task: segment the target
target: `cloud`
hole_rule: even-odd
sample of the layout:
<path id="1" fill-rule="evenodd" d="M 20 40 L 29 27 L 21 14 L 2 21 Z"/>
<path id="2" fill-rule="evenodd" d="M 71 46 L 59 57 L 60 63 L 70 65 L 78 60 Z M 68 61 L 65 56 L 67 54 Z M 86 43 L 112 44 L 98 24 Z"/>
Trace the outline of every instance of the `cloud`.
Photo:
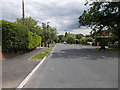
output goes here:
<path id="1" fill-rule="evenodd" d="M 45 1 L 37 0 L 25 0 L 25 15 L 26 17 L 30 16 L 40 21 L 40 23 L 44 22 L 48 22 L 49 21 L 51 26 L 55 26 L 58 30 L 59 33 L 62 34 L 66 31 L 70 31 L 75 33 L 75 31 L 78 32 L 79 30 L 77 31 L 79 25 L 78 21 L 78 17 L 81 15 L 84 10 L 88 9 L 88 7 L 86 6 L 84 6 L 85 1 L 83 0 L 60 0 L 62 1 L 54 0 L 43 0 Z M 18 0 L 8 0 L 7 2 L 3 1 L 2 2 L 2 18 L 6 20 L 13 21 L 15 21 L 17 17 L 18 18 L 22 17 L 22 11 L 21 7 L 22 9 L 21 2 Z"/>
<path id="2" fill-rule="evenodd" d="M 80 33 L 84 35 L 89 35 L 91 31 L 91 29 L 89 28 L 83 28 L 85 29 L 77 28 L 79 29 L 74 29 L 70 32 L 76 34 Z"/>
<path id="3" fill-rule="evenodd" d="M 6 3 L 2 3 L 2 7 L 1 5 L 2 9 L 2 14 L 1 12 L 2 16 L 2 19 L 9 20 L 10 21 L 14 21 L 16 18 L 20 17 L 21 13 L 21 9 L 19 9 L 20 5 L 18 4 L 16 5 L 15 3 L 7 2 Z"/>

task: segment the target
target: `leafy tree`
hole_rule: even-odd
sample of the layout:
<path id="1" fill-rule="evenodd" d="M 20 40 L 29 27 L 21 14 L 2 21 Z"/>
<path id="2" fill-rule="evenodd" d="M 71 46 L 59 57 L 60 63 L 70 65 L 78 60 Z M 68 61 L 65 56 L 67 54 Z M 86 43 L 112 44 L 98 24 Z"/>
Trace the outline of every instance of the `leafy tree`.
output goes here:
<path id="1" fill-rule="evenodd" d="M 76 35 L 74 34 L 69 34 L 71 33 L 67 34 L 66 38 L 66 42 L 71 44 L 75 43 Z"/>
<path id="2" fill-rule="evenodd" d="M 59 40 L 59 42 L 64 42 L 65 41 L 70 44 L 76 44 L 74 43 L 79 44 L 80 43 L 80 39 L 84 36 L 81 34 L 73 34 L 65 32 L 65 35 L 60 35 L 58 36 Z"/>
<path id="3" fill-rule="evenodd" d="M 119 20 L 120 16 L 120 2 L 92 2 L 94 3 L 90 4 L 89 3 L 90 7 L 89 9 L 84 11 L 83 13 L 79 18 L 80 27 L 81 25 L 86 26 L 90 26 L 93 30 L 93 32 L 96 36 L 98 31 L 99 32 L 103 30 L 107 30 L 106 29 L 114 34 L 115 36 L 120 37 L 119 34 L 120 36 L 120 32 L 118 32 L 120 29 L 120 18 Z"/>
<path id="4" fill-rule="evenodd" d="M 56 34 L 54 41 L 55 43 L 59 43 L 59 39 L 57 35 Z"/>
<path id="5" fill-rule="evenodd" d="M 47 26 L 45 23 L 42 23 L 42 34 L 43 42 L 46 47 L 47 43 L 47 42 L 49 38 L 49 34 Z"/>
<path id="6" fill-rule="evenodd" d="M 57 29 L 54 27 L 50 27 L 49 32 L 51 33 L 49 33 L 50 35 L 49 39 L 51 43 L 53 43 L 57 36 Z"/>
<path id="7" fill-rule="evenodd" d="M 48 42 L 48 44 L 54 42 L 54 40 L 56 36 L 57 32 L 57 29 L 48 25 L 47 23 L 47 25 L 44 23 L 43 22 L 41 27 L 37 25 L 39 24 L 38 23 L 39 21 L 32 18 L 33 17 L 27 17 L 29 18 L 25 18 L 25 24 L 24 24 L 27 28 L 29 32 L 30 31 L 40 36 L 42 36 L 42 44 L 43 42 L 45 47 L 47 44 Z M 23 18 L 18 18 L 16 22 L 14 23 L 23 24 L 23 21 L 22 23 Z"/>
<path id="8" fill-rule="evenodd" d="M 65 37 L 67 37 L 68 33 L 66 31 L 65 33 Z"/>
<path id="9" fill-rule="evenodd" d="M 54 27 L 50 27 L 52 26 L 47 25 L 44 23 L 42 23 L 42 36 L 45 47 L 47 44 L 47 42 L 49 46 L 49 43 L 53 43 L 56 37 L 57 33 L 57 29 Z"/>
<path id="10" fill-rule="evenodd" d="M 33 32 L 34 33 L 40 36 L 42 36 L 42 28 L 39 26 L 35 26 Z"/>
<path id="11" fill-rule="evenodd" d="M 76 34 L 76 39 L 80 39 L 84 36 L 82 34 Z"/>
<path id="12" fill-rule="evenodd" d="M 58 36 L 59 40 L 60 43 L 65 41 L 65 36 L 64 35 L 60 35 Z"/>
<path id="13" fill-rule="evenodd" d="M 80 43 L 83 44 L 88 44 L 88 42 L 93 42 L 93 44 L 95 40 L 94 39 L 90 37 L 88 37 L 80 39 Z"/>
<path id="14" fill-rule="evenodd" d="M 38 26 L 38 20 L 33 19 L 32 17 L 27 17 L 29 18 L 25 18 L 25 20 L 24 24 L 28 29 L 29 31 L 34 32 L 36 25 L 38 28 L 37 24 Z M 16 20 L 15 23 L 23 24 L 23 18 L 17 18 L 17 22 Z"/>

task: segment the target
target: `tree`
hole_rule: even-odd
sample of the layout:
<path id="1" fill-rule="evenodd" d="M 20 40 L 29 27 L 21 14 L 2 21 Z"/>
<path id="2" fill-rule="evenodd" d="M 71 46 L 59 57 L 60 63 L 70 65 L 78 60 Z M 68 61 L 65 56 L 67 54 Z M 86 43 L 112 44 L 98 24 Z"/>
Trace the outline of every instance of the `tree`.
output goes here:
<path id="1" fill-rule="evenodd" d="M 49 32 L 50 37 L 49 35 L 49 40 L 52 44 L 53 43 L 57 36 L 57 29 L 54 27 L 50 27 L 49 30 L 50 34 Z"/>
<path id="2" fill-rule="evenodd" d="M 113 33 L 115 36 L 120 37 L 120 32 L 118 32 L 120 29 L 120 18 L 119 20 L 120 16 L 120 2 L 92 2 L 94 3 L 90 4 L 89 3 L 90 7 L 89 9 L 84 11 L 83 13 L 79 18 L 80 27 L 81 26 L 89 26 L 93 29 L 93 33 L 96 35 L 98 34 L 96 33 L 104 30 L 107 30 Z"/>
<path id="3" fill-rule="evenodd" d="M 28 29 L 29 31 L 34 32 L 36 26 L 38 26 L 38 20 L 33 19 L 32 17 L 29 17 L 24 19 L 24 24 Z M 17 18 L 17 22 L 16 20 L 15 23 L 22 24 L 23 24 L 23 18 Z"/>
<path id="4" fill-rule="evenodd" d="M 91 42 L 94 43 L 95 40 L 94 39 L 90 37 L 88 37 L 80 39 L 80 43 L 83 44 L 90 44 L 87 42 Z"/>
<path id="5" fill-rule="evenodd" d="M 59 39 L 60 44 L 61 43 L 65 41 L 65 36 L 63 35 L 59 35 L 58 37 Z"/>
<path id="6" fill-rule="evenodd" d="M 65 35 L 60 35 L 58 36 L 59 40 L 59 42 L 64 42 L 64 41 L 70 44 L 79 44 L 80 43 L 80 39 L 84 36 L 81 34 L 73 34 L 65 32 Z"/>
<path id="7" fill-rule="evenodd" d="M 55 43 L 59 43 L 59 39 L 57 35 L 56 34 L 54 41 Z"/>
<path id="8" fill-rule="evenodd" d="M 44 43 L 44 47 L 45 46 L 50 43 L 53 43 L 55 38 L 57 34 L 57 29 L 54 27 L 49 26 L 47 22 L 47 24 L 43 23 L 42 24 L 41 28 L 38 24 L 39 21 L 32 18 L 33 17 L 27 17 L 29 18 L 25 18 L 24 26 L 26 26 L 28 30 L 29 31 L 30 31 L 40 36 L 42 36 L 42 43 Z M 18 18 L 16 22 L 15 20 L 15 23 L 22 24 L 23 24 L 22 18 Z"/>
<path id="9" fill-rule="evenodd" d="M 42 23 L 42 35 L 43 41 L 42 41 L 44 44 L 45 47 L 47 45 L 47 41 L 49 36 L 48 35 L 47 25 L 44 23 Z"/>
<path id="10" fill-rule="evenodd" d="M 49 26 L 44 23 L 42 23 L 42 36 L 44 45 L 46 46 L 48 42 L 48 44 L 49 46 L 49 43 L 53 43 L 57 35 L 57 29 L 54 27 Z"/>
<path id="11" fill-rule="evenodd" d="M 65 33 L 65 37 L 67 37 L 68 33 L 66 31 Z"/>
<path id="12" fill-rule="evenodd" d="M 67 43 L 74 44 L 75 42 L 76 36 L 77 35 L 68 33 L 65 39 Z"/>
<path id="13" fill-rule="evenodd" d="M 80 39 L 84 36 L 82 34 L 76 34 L 76 39 Z"/>
<path id="14" fill-rule="evenodd" d="M 33 31 L 32 32 L 40 36 L 42 36 L 42 28 L 39 26 L 35 26 Z"/>

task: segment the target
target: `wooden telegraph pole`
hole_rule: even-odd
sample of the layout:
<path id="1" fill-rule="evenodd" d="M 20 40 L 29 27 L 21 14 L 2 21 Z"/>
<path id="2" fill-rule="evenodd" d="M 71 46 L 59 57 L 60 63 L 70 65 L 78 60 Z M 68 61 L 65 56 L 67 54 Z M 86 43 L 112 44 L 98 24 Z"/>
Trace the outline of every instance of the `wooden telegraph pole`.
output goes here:
<path id="1" fill-rule="evenodd" d="M 24 0 L 22 0 L 22 12 L 23 24 L 23 26 L 25 22 L 25 18 L 24 7 Z"/>

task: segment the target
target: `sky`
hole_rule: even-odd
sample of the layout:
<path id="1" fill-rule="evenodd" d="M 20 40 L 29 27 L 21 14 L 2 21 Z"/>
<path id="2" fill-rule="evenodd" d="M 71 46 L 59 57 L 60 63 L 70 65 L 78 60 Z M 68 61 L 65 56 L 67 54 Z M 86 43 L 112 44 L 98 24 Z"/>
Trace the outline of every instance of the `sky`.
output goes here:
<path id="1" fill-rule="evenodd" d="M 38 20 L 39 20 L 39 24 L 40 26 L 43 21 L 45 23 L 50 22 L 49 25 L 56 27 L 58 31 L 58 34 L 65 34 L 63 33 L 68 32 L 76 34 L 81 34 L 79 33 L 86 35 L 87 33 L 88 35 L 91 30 L 90 28 L 86 27 L 80 27 L 79 29 L 79 25 L 78 20 L 79 16 L 83 13 L 83 11 L 88 9 L 90 7 L 83 5 L 85 4 L 85 0 L 53 0 L 24 0 L 25 2 L 25 17 L 29 17 L 30 16 L 35 19 Z M 22 16 L 22 6 L 21 1 L 23 0 L 6 0 L 8 1 L 2 0 L 2 5 L 0 5 L 0 8 L 2 8 L 1 15 L 3 20 L 5 20 L 12 21 L 12 22 L 16 20 L 16 18 L 21 18 Z"/>

